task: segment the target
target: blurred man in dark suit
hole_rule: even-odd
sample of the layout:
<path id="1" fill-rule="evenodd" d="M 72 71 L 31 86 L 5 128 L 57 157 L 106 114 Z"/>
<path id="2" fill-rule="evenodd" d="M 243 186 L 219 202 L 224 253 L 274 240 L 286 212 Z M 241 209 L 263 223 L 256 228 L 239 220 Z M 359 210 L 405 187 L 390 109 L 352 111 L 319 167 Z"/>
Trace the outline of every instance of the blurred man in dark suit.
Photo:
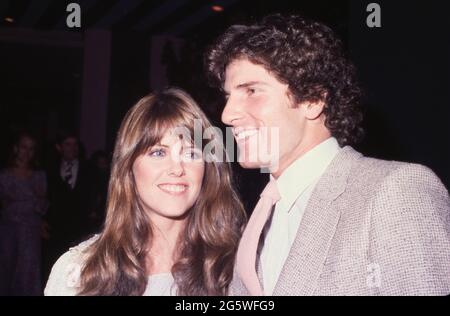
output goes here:
<path id="1" fill-rule="evenodd" d="M 59 135 L 57 140 L 56 149 L 59 155 L 59 161 L 50 167 L 48 171 L 49 193 L 50 207 L 47 218 L 48 228 L 48 235 L 47 250 L 45 266 L 49 269 L 58 257 L 72 246 L 79 243 L 90 232 L 88 231 L 89 223 L 88 216 L 90 204 L 90 186 L 89 171 L 86 163 L 80 157 L 80 143 L 76 134 L 65 132 Z M 44 271 L 48 274 L 50 271 Z"/>

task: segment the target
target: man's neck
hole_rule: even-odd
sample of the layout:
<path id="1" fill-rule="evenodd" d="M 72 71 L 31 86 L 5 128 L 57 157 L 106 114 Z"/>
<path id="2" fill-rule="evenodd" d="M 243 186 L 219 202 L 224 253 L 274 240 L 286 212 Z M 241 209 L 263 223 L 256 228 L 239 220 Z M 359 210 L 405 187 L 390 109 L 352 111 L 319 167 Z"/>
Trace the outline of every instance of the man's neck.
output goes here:
<path id="1" fill-rule="evenodd" d="M 299 144 L 295 150 L 291 152 L 291 154 L 287 157 L 280 157 L 279 165 L 274 167 L 271 171 L 271 175 L 276 179 L 281 176 L 281 175 L 291 164 L 321 143 L 325 141 L 331 137 L 331 134 L 329 132 L 325 133 L 319 134 L 314 137 L 307 140 Z"/>
<path id="2" fill-rule="evenodd" d="M 73 164 L 79 161 L 78 160 L 77 158 L 69 160 L 63 159 L 62 162 L 66 164 L 70 163 L 74 163 Z"/>

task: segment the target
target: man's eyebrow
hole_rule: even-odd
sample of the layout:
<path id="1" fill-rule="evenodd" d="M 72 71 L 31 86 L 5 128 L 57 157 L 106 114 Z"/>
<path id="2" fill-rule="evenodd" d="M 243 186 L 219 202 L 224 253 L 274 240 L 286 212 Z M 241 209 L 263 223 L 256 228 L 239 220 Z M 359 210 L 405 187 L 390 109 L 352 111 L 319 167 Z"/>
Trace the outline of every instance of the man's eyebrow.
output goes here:
<path id="1" fill-rule="evenodd" d="M 245 82 L 237 85 L 236 88 L 246 88 L 250 86 L 257 85 L 268 85 L 264 82 L 258 81 L 248 81 L 250 82 Z"/>
<path id="2" fill-rule="evenodd" d="M 268 85 L 267 83 L 260 81 L 248 81 L 250 82 L 246 82 L 239 84 L 236 86 L 234 87 L 237 89 L 247 88 L 251 86 L 258 85 L 264 85 L 264 86 Z M 230 93 L 229 91 L 224 88 L 223 87 L 222 91 L 227 97 Z"/>

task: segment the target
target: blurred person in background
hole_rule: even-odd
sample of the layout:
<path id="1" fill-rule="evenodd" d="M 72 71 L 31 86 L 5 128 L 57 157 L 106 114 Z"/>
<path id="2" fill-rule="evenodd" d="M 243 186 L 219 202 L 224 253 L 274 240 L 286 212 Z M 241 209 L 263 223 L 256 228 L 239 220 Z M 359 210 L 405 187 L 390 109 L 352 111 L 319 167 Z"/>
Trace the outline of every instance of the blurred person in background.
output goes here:
<path id="1" fill-rule="evenodd" d="M 36 150 L 37 142 L 31 134 L 22 131 L 17 137 L 13 145 L 7 168 L 0 172 L 0 295 L 42 295 L 41 272 L 41 239 L 42 217 L 46 213 L 48 205 L 46 197 L 47 184 L 45 172 L 37 168 Z"/>
<path id="2" fill-rule="evenodd" d="M 89 208 L 90 200 L 91 180 L 89 168 L 87 164 L 80 156 L 80 142 L 77 134 L 71 131 L 63 131 L 59 133 L 55 147 L 58 155 L 58 158 L 55 164 L 49 166 L 48 171 L 49 196 L 50 204 L 49 211 L 46 217 L 48 225 L 48 239 L 45 249 L 45 270 L 44 277 L 47 277 L 51 267 L 59 256 L 71 246 L 73 246 L 80 242 L 89 232 Z"/>

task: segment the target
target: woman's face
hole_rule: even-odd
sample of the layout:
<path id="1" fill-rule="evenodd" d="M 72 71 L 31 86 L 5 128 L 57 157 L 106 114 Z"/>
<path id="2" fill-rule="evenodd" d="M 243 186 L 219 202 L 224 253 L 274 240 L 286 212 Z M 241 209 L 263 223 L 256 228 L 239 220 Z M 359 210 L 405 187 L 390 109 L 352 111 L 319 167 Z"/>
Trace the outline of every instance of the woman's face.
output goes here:
<path id="1" fill-rule="evenodd" d="M 20 140 L 18 144 L 14 147 L 16 157 L 16 161 L 26 165 L 29 165 L 34 156 L 35 150 L 35 144 L 33 140 L 30 138 L 25 136 L 20 139 Z"/>
<path id="2" fill-rule="evenodd" d="M 178 137 L 167 132 L 160 142 L 160 143 L 150 148 L 148 152 L 139 156 L 135 161 L 133 165 L 133 173 L 139 197 L 143 206 L 153 221 L 162 218 L 178 219 L 184 215 L 193 205 L 197 199 L 201 189 L 205 166 L 202 157 L 201 152 L 190 144 L 179 139 Z"/>

